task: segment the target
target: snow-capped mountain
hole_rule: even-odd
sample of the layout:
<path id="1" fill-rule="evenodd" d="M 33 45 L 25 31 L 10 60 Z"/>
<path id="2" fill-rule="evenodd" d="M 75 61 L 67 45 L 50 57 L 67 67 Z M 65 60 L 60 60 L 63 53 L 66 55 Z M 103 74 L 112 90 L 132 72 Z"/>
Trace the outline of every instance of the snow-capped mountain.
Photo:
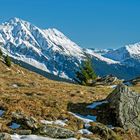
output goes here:
<path id="1" fill-rule="evenodd" d="M 91 58 L 93 62 L 96 71 L 99 75 L 112 74 L 122 78 L 129 78 L 133 77 L 138 74 L 139 74 L 135 68 L 121 63 L 119 59 L 113 59 L 107 58 L 96 53 L 92 50 L 88 49 L 83 49 L 79 47 L 79 46 L 69 39 L 62 33 L 56 29 L 41 29 L 35 26 L 30 23 L 17 18 L 13 18 L 8 21 L 0 25 L 0 42 L 4 45 L 1 45 L 1 49 L 12 58 L 15 62 L 19 63 L 23 66 L 33 70 L 37 69 L 37 73 L 38 72 L 42 74 L 44 73 L 55 75 L 64 78 L 69 79 L 73 79 L 75 76 L 75 71 L 79 70 L 79 66 L 87 57 L 87 56 Z"/>
<path id="2" fill-rule="evenodd" d="M 82 49 L 56 29 L 52 29 L 42 30 L 35 26 L 31 24 L 30 23 L 17 18 L 12 18 L 14 19 L 11 19 L 7 22 L 3 23 L 0 30 L 0 37 L 4 45 L 4 52 L 8 53 L 12 58 L 23 61 L 24 62 L 50 73 L 66 78 L 72 77 L 73 73 L 72 75 L 71 69 L 77 68 L 84 56 Z"/>
<path id="3" fill-rule="evenodd" d="M 103 55 L 106 57 L 114 60 L 116 61 L 119 61 L 120 63 L 128 66 L 137 67 L 140 69 L 140 43 L 136 43 L 136 44 L 127 45 L 124 47 L 114 50 L 111 51 Z"/>

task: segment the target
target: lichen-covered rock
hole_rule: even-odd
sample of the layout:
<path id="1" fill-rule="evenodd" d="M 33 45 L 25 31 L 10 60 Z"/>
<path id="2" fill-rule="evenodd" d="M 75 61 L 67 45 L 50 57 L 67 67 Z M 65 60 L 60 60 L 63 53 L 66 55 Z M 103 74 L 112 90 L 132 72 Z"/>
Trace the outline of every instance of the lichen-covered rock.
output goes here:
<path id="1" fill-rule="evenodd" d="M 136 131 L 136 132 L 140 132 L 140 94 L 134 92 L 129 89 L 126 85 L 122 84 L 119 84 L 114 91 L 110 94 L 108 96 L 106 99 L 108 102 L 108 104 L 106 104 L 99 106 L 97 110 L 98 110 L 97 117 L 97 121 L 101 122 L 105 124 L 107 124 L 111 123 L 112 125 L 121 127 L 125 129 L 126 130 L 130 129 Z"/>
<path id="2" fill-rule="evenodd" d="M 42 127 L 41 127 L 39 131 L 40 134 L 43 135 L 48 136 L 52 138 L 70 138 L 75 136 L 75 133 L 73 131 L 63 128 L 56 126 L 46 125 Z"/>
<path id="3" fill-rule="evenodd" d="M 33 117 L 25 117 L 25 121 L 27 126 L 32 129 L 38 129 L 39 128 L 39 124 L 37 120 Z"/>
<path id="4" fill-rule="evenodd" d="M 6 133 L 0 133 L 0 140 L 12 140 L 10 134 Z"/>
<path id="5" fill-rule="evenodd" d="M 132 91 L 126 86 L 122 84 L 120 85 L 118 85 L 116 89 L 107 97 L 107 99 L 109 103 L 111 108 L 115 108 L 115 110 L 116 120 L 119 125 L 125 129 L 133 129 L 140 132 L 140 94 L 136 93 Z"/>
<path id="6" fill-rule="evenodd" d="M 31 135 L 32 133 L 32 131 L 30 130 L 17 130 L 13 132 L 16 133 L 20 135 Z"/>
<path id="7" fill-rule="evenodd" d="M 16 122 L 18 122 L 22 127 L 26 126 L 24 127 L 29 128 L 33 130 L 34 130 L 38 129 L 40 125 L 37 119 L 31 116 L 27 116 L 27 115 L 21 112 L 13 112 L 12 115 L 13 120 Z"/>
<path id="8" fill-rule="evenodd" d="M 121 140 L 121 139 L 113 130 L 106 126 L 100 123 L 98 123 L 92 122 L 90 128 L 89 126 L 89 130 L 95 134 L 97 134 L 101 136 L 103 138 L 101 139 L 108 140 Z"/>

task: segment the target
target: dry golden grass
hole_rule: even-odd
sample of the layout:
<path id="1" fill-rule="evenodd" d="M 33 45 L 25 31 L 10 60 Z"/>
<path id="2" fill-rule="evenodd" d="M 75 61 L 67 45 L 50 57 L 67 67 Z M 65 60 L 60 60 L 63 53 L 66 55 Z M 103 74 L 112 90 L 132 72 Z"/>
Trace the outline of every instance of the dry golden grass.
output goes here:
<path id="1" fill-rule="evenodd" d="M 0 61 L 0 108 L 2 108 L 6 110 L 6 111 L 3 117 L 0 121 L 0 123 L 4 121 L 3 126 L 4 128 L 0 131 L 6 131 L 7 129 L 6 125 L 12 120 L 11 114 L 16 111 L 20 111 L 28 115 L 36 117 L 39 120 L 44 119 L 49 120 L 64 119 L 68 119 L 68 125 L 67 127 L 71 129 L 76 131 L 81 128 L 82 128 L 82 122 L 81 122 L 76 118 L 69 113 L 69 111 L 74 111 L 79 110 L 79 112 L 85 114 L 84 107 L 96 100 L 100 100 L 105 98 L 112 90 L 110 87 L 104 86 L 88 87 L 72 84 L 61 82 L 53 81 L 35 73 L 29 71 L 17 65 L 13 64 L 11 68 L 9 68 L 4 64 Z M 140 91 L 140 88 L 139 87 L 136 89 Z"/>
<path id="2" fill-rule="evenodd" d="M 6 109 L 6 114 L 5 112 L 4 118 L 10 121 L 11 121 L 11 113 L 15 111 L 21 111 L 28 115 L 31 115 L 39 119 L 45 119 L 49 120 L 53 119 L 54 120 L 60 118 L 69 118 L 70 122 L 68 123 L 72 124 L 73 122 L 73 127 L 75 127 L 71 129 L 77 129 L 77 125 L 74 121 L 78 121 L 68 113 L 72 108 L 73 106 L 78 107 L 83 107 L 88 104 L 93 102 L 93 101 L 102 99 L 106 97 L 108 93 L 110 93 L 112 89 L 108 87 L 88 87 L 72 84 L 61 82 L 53 81 L 43 77 L 43 76 L 37 74 L 29 71 L 17 65 L 13 64 L 11 68 L 9 68 L 4 64 L 0 61 L 0 107 Z"/>

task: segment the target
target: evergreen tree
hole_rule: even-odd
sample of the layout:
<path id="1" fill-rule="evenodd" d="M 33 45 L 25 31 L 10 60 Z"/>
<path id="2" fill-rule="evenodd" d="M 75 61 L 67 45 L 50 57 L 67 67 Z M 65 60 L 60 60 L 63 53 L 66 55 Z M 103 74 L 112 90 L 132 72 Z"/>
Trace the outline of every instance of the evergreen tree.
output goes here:
<path id="1" fill-rule="evenodd" d="M 5 64 L 9 67 L 11 67 L 11 60 L 9 56 L 8 55 L 4 57 Z"/>
<path id="2" fill-rule="evenodd" d="M 96 78 L 97 77 L 95 72 L 92 66 L 91 60 L 89 59 L 85 61 L 84 61 L 83 65 L 80 67 L 80 71 L 77 71 L 76 74 L 76 78 L 74 80 L 80 84 L 83 85 L 88 85 L 92 84 L 92 80 L 93 82 Z"/>
<path id="3" fill-rule="evenodd" d="M 1 49 L 0 50 L 0 57 L 2 57 L 3 53 Z"/>

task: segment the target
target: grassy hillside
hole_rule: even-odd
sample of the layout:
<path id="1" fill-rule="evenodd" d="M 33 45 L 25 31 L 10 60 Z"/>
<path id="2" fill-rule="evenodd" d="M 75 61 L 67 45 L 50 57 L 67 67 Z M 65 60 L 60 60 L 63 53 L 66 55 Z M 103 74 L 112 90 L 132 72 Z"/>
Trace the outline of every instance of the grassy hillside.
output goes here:
<path id="1" fill-rule="evenodd" d="M 73 112 L 83 114 L 92 114 L 91 110 L 87 110 L 86 106 L 96 100 L 100 100 L 105 98 L 112 90 L 112 88 L 105 86 L 88 87 L 77 85 L 49 80 L 46 78 L 33 72 L 31 72 L 15 64 L 13 64 L 11 68 L 7 67 L 1 60 L 0 63 L 0 108 L 5 110 L 4 116 L 0 119 L 0 123 L 2 123 L 2 128 L 0 131 L 10 131 L 8 125 L 12 120 L 12 112 L 18 111 L 22 112 L 27 115 L 33 116 L 39 120 L 48 120 L 69 119 L 67 127 L 72 130 L 76 131 L 82 128 L 82 122 L 68 112 Z M 130 135 L 125 134 L 124 137 L 131 139 Z M 140 89 L 138 86 L 137 91 L 140 91 Z"/>
<path id="2" fill-rule="evenodd" d="M 29 115 L 35 116 L 39 119 L 55 119 L 68 115 L 69 117 L 68 111 L 70 111 L 73 106 L 77 107 L 77 105 L 79 109 L 80 103 L 82 107 L 85 104 L 91 103 L 96 100 L 104 98 L 112 90 L 111 88 L 97 87 L 96 88 L 92 87 L 88 87 L 71 84 L 66 83 L 62 82 L 58 82 L 49 80 L 40 75 L 36 74 L 18 66 L 18 65 L 13 64 L 11 68 L 8 68 L 4 63 L 0 62 L 0 107 L 5 109 L 7 110 L 5 115 L 5 119 L 6 118 L 10 119 L 10 116 L 12 112 L 16 110 L 21 111 Z"/>

